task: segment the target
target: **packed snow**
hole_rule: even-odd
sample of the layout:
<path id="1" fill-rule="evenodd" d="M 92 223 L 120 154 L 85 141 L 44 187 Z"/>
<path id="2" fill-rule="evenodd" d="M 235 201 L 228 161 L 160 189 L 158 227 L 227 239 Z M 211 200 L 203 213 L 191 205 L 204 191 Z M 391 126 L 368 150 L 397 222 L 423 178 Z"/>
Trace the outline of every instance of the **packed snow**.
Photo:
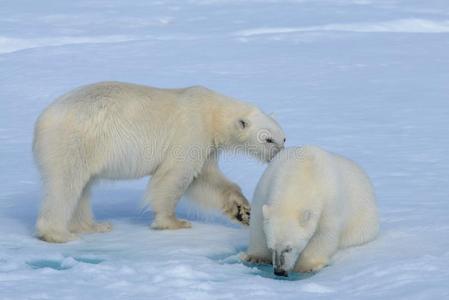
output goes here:
<path id="1" fill-rule="evenodd" d="M 20 1 L 0 1 L 0 299 L 351 299 L 448 299 L 449 293 L 449 2 L 409 0 L 317 0 L 287 1 L 266 0 L 114 1 Z M 248 246 L 248 230 L 230 222 L 217 213 L 202 211 L 183 200 L 178 207 L 179 216 L 193 220 L 193 229 L 173 231 L 151 231 L 148 226 L 153 214 L 145 210 L 141 201 L 147 179 L 127 182 L 103 183 L 94 190 L 94 211 L 98 219 L 112 221 L 114 228 L 111 233 L 86 235 L 80 240 L 64 244 L 49 244 L 34 238 L 34 225 L 41 198 L 41 183 L 32 159 L 31 144 L 34 122 L 41 111 L 57 96 L 79 85 L 106 80 L 116 80 L 162 87 L 180 87 L 200 84 L 259 106 L 268 113 L 273 113 L 287 132 L 287 146 L 314 144 L 349 157 L 363 166 L 372 179 L 377 193 L 381 219 L 381 233 L 377 240 L 366 245 L 341 251 L 330 266 L 315 274 L 297 274 L 285 280 L 276 279 L 269 266 L 242 265 L 238 254 Z M 265 166 L 249 157 L 226 154 L 222 159 L 222 170 L 240 186 L 249 199 Z"/>

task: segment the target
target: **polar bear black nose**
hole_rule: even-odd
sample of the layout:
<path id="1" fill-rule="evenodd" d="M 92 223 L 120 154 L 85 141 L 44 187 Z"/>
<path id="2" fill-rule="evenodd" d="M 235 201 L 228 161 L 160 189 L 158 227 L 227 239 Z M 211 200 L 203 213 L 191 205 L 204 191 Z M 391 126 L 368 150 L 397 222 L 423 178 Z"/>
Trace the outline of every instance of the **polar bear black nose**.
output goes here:
<path id="1" fill-rule="evenodd" d="M 286 142 L 286 138 L 284 138 L 283 140 L 284 144 Z"/>
<path id="2" fill-rule="evenodd" d="M 276 268 L 274 270 L 274 274 L 277 276 L 288 277 L 288 273 L 285 270 Z"/>

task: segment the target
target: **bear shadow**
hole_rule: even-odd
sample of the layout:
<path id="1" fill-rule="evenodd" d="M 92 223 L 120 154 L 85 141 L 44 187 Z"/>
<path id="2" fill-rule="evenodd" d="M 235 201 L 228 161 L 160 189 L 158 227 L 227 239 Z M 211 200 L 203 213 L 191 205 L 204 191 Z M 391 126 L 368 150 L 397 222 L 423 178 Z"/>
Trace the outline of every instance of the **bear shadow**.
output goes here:
<path id="1" fill-rule="evenodd" d="M 149 205 L 143 202 L 143 196 L 146 188 L 128 187 L 126 182 L 115 187 L 108 182 L 98 184 L 94 189 L 91 196 L 93 212 L 97 221 L 105 221 L 124 220 L 132 224 L 139 224 L 147 226 L 153 221 L 154 215 Z M 4 212 L 7 217 L 20 221 L 30 233 L 34 232 L 34 228 L 41 204 L 42 198 L 42 190 L 33 189 L 22 193 L 18 193 L 11 196 L 10 202 L 16 204 L 10 206 Z M 177 205 L 176 213 L 179 218 L 205 223 L 221 225 L 228 227 L 238 228 L 241 226 L 234 223 L 229 220 L 219 212 L 209 211 L 206 209 L 202 209 L 197 205 L 183 198 Z"/>

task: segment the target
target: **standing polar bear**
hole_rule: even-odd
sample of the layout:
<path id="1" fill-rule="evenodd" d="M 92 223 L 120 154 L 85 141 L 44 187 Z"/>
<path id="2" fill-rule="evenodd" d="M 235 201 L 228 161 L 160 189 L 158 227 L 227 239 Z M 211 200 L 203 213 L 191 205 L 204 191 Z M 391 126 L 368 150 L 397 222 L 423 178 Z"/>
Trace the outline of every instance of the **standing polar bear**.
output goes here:
<path id="1" fill-rule="evenodd" d="M 231 218 L 245 224 L 249 223 L 250 206 L 238 186 L 227 179 L 218 169 L 218 155 L 221 150 L 240 150 L 251 154 L 268 163 L 283 147 L 286 137 L 278 123 L 255 107 L 222 95 L 202 87 L 194 87 L 179 89 L 160 89 L 139 85 L 116 82 L 104 82 L 78 88 L 60 97 L 44 111 L 36 122 L 33 149 L 36 161 L 42 176 L 45 194 L 40 214 L 36 223 L 38 237 L 49 242 L 65 242 L 76 238 L 79 232 L 105 232 L 111 230 L 110 223 L 96 223 L 93 218 L 89 197 L 91 187 L 97 179 L 129 179 L 152 175 L 145 197 L 151 204 L 156 217 L 151 227 L 155 229 L 174 229 L 191 227 L 190 223 L 176 218 L 175 209 L 177 202 L 184 194 L 206 206 L 218 208 Z"/>
<path id="2" fill-rule="evenodd" d="M 243 260 L 256 263 L 272 263 L 275 275 L 288 276 L 288 271 L 303 272 L 317 271 L 326 266 L 337 249 L 355 245 L 359 245 L 374 239 L 378 233 L 379 225 L 374 193 L 370 181 L 364 172 L 353 162 L 345 158 L 325 151 L 315 146 L 306 146 L 299 148 L 289 148 L 280 152 L 272 161 L 259 182 L 254 195 L 250 223 L 250 241 L 248 252 L 242 255 Z"/>

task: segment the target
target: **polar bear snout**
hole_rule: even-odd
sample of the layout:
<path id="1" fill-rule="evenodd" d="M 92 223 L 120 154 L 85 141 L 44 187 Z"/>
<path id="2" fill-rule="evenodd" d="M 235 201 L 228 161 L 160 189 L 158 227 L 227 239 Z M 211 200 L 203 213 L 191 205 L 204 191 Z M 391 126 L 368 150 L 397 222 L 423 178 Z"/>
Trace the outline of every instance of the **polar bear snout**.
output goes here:
<path id="1" fill-rule="evenodd" d="M 278 251 L 274 251 L 273 256 L 273 264 L 274 274 L 278 276 L 288 276 L 288 272 L 286 271 L 284 267 L 285 263 L 285 259 L 283 251 L 279 253 Z"/>
<path id="2" fill-rule="evenodd" d="M 288 277 L 288 273 L 292 270 L 297 259 L 296 251 L 295 251 L 290 247 L 285 247 L 284 249 L 280 250 L 273 250 L 272 254 L 273 270 L 275 275 L 280 276 Z"/>
<path id="3" fill-rule="evenodd" d="M 271 162 L 272 159 L 281 151 L 285 148 L 284 145 L 284 143 L 276 143 L 272 142 L 274 143 L 269 143 L 267 146 L 268 149 L 267 162 Z"/>

